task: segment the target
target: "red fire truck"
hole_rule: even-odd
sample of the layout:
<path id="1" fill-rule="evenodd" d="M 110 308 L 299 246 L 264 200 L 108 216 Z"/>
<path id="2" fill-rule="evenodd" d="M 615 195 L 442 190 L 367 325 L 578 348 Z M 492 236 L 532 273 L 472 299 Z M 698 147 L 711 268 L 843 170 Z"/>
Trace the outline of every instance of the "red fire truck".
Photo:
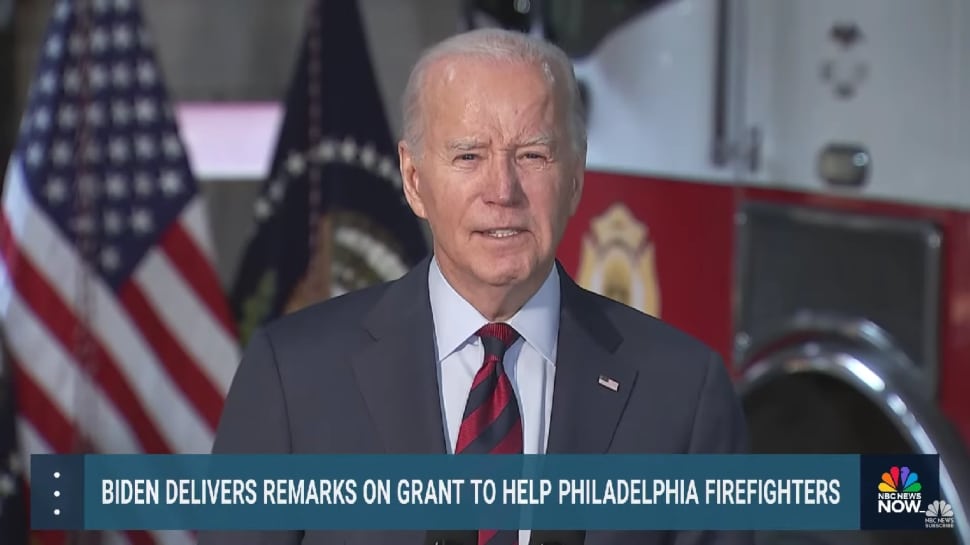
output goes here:
<path id="1" fill-rule="evenodd" d="M 582 284 L 677 325 L 720 351 L 737 381 L 757 452 L 840 453 L 938 453 L 941 458 L 941 489 L 957 515 L 952 534 L 785 534 L 761 536 L 765 543 L 970 543 L 970 190 L 970 4 L 957 0 L 910 1 L 906 0 L 554 0 L 468 3 L 469 26 L 499 25 L 542 35 L 572 54 L 587 104 L 589 144 L 587 181 L 583 204 L 566 235 L 560 258 Z"/>

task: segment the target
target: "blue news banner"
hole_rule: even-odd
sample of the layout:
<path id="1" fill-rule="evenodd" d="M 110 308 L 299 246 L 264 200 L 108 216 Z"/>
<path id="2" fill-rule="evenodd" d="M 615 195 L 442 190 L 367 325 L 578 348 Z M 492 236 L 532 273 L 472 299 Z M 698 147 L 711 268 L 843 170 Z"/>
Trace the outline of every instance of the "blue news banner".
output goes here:
<path id="1" fill-rule="evenodd" d="M 33 455 L 31 461 L 31 516 L 33 529 L 144 530 L 187 529 L 376 529 L 586 529 L 859 529 L 866 510 L 881 477 L 860 479 L 860 456 L 852 455 L 460 455 Z M 935 456 L 922 463 L 939 468 Z"/>

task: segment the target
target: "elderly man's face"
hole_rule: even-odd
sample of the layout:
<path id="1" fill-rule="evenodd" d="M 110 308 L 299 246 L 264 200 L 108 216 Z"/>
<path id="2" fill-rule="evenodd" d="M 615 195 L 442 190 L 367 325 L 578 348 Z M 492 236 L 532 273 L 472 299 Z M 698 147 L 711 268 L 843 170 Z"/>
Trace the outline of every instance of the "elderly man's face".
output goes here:
<path id="1" fill-rule="evenodd" d="M 572 150 L 563 102 L 539 68 L 524 64 L 499 63 L 494 61 L 460 59 L 441 62 L 430 70 L 424 101 L 424 137 L 417 157 L 402 146 L 401 157 L 407 197 L 416 214 L 428 220 L 435 238 L 435 252 L 442 267 L 456 281 L 471 286 L 513 286 L 528 282 L 539 284 L 551 265 L 569 217 L 575 212 L 581 193 L 585 161 Z"/>

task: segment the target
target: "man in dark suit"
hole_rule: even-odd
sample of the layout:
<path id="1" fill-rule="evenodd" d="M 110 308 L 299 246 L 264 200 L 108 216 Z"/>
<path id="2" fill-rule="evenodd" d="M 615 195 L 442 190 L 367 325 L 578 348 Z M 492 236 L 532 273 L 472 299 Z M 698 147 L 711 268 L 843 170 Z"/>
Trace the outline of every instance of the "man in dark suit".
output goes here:
<path id="1" fill-rule="evenodd" d="M 434 255 L 399 280 L 339 297 L 280 319 L 254 335 L 229 392 L 214 449 L 215 453 L 729 453 L 744 451 L 746 440 L 743 416 L 721 358 L 699 342 L 647 315 L 578 287 L 554 259 L 567 221 L 579 204 L 585 166 L 585 132 L 578 90 L 568 58 L 554 46 L 517 33 L 484 29 L 454 37 L 429 50 L 416 65 L 404 97 L 404 135 L 399 148 L 406 197 L 415 213 L 428 221 L 434 238 Z M 420 544 L 421 532 L 296 532 L 206 533 L 202 544 Z M 589 532 L 586 544 L 738 545 L 751 543 L 748 533 L 684 532 Z M 483 532 L 479 539 L 490 544 L 529 543 L 530 531 Z"/>

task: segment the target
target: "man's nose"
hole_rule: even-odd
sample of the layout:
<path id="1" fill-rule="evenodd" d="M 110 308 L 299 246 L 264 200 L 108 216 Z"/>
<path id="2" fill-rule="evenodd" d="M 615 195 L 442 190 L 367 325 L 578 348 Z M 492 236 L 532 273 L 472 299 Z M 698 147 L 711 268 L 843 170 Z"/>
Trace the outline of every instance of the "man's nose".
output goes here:
<path id="1" fill-rule="evenodd" d="M 484 197 L 487 202 L 506 205 L 515 203 L 522 196 L 519 174 L 511 154 L 502 154 L 494 161 L 486 186 Z"/>

